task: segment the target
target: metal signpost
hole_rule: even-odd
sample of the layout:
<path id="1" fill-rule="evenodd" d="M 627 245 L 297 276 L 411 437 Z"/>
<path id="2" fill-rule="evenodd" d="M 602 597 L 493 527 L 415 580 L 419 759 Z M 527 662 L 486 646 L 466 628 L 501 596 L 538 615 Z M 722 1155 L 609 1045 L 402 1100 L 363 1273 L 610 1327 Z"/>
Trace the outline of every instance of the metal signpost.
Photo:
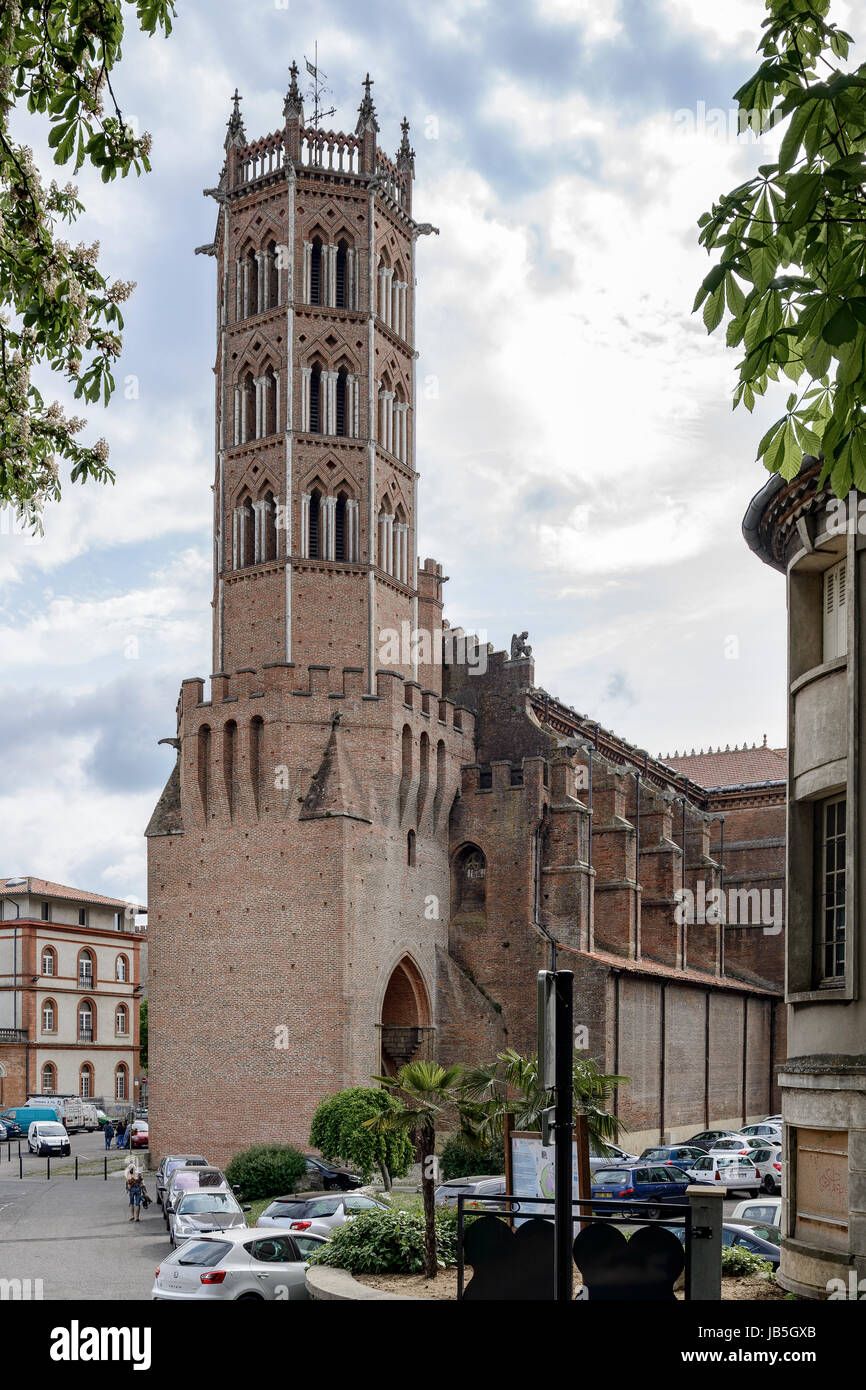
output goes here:
<path id="1" fill-rule="evenodd" d="M 540 971 L 538 975 L 538 1065 L 542 1087 L 554 1091 L 554 1105 L 542 1113 L 542 1135 L 545 1143 L 549 1143 L 552 1130 L 555 1154 L 554 1225 L 555 1301 L 571 1301 L 573 1297 L 573 1218 L 572 1195 L 573 1091 L 572 1037 L 573 1033 L 573 973 L 569 971 Z"/>

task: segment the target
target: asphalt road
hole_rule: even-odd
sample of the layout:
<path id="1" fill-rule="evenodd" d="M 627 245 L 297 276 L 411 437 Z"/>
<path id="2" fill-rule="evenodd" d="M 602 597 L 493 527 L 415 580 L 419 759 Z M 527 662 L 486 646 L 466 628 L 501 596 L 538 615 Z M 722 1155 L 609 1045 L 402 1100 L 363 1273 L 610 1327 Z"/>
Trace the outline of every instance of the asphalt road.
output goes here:
<path id="1" fill-rule="evenodd" d="M 6 1145 L 0 1165 L 0 1279 L 41 1280 L 41 1296 L 46 1300 L 149 1300 L 155 1268 L 170 1250 L 160 1208 L 153 1201 L 138 1223 L 130 1223 L 121 1169 L 110 1173 L 107 1182 L 102 1175 L 103 1140 L 101 1135 L 72 1136 L 72 1151 L 79 1154 L 79 1171 L 90 1175 L 78 1178 L 57 1175 L 58 1168 L 69 1170 L 69 1160 L 52 1160 L 52 1178 L 46 1179 L 46 1160 L 26 1159 L 24 1180 L 18 1178 L 17 1147 L 13 1145 L 13 1163 L 6 1162 Z M 123 1164 L 128 1155 L 111 1151 L 110 1165 Z M 156 1190 L 153 1175 L 145 1181 L 152 1199 Z M 143 1167 L 146 1151 L 136 1155 Z"/>

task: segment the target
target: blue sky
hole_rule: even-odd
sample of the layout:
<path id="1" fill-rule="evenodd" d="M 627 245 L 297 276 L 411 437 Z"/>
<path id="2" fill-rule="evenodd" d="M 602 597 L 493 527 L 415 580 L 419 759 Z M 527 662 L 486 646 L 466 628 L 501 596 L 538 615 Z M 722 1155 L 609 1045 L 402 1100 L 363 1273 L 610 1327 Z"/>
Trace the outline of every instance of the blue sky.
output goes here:
<path id="1" fill-rule="evenodd" d="M 201 194 L 218 179 L 230 95 L 238 85 L 250 138 L 278 129 L 289 64 L 318 48 L 341 129 L 353 128 L 365 71 L 371 71 L 384 148 L 396 150 L 401 116 L 408 115 L 417 153 L 416 216 L 442 230 L 419 244 L 419 380 L 435 379 L 437 394 L 419 403 L 420 551 L 444 562 L 448 617 L 502 647 L 525 627 L 535 648 L 539 684 L 652 752 L 784 737 L 784 584 L 745 549 L 739 522 L 765 475 L 753 461 L 756 440 L 782 408 L 777 400 L 753 417 L 729 410 L 735 358 L 689 312 L 707 260 L 696 244 L 697 216 L 765 158 L 754 143 L 720 131 L 734 91 L 753 69 L 761 0 L 556 0 L 322 1 L 316 7 L 272 0 L 182 0 L 170 40 L 129 37 L 116 85 L 125 113 L 153 135 L 153 174 L 106 187 L 83 171 L 78 180 L 88 211 L 77 234 L 101 241 L 103 269 L 138 284 L 130 303 L 116 399 L 90 417 L 89 436 L 108 438 L 117 486 L 69 488 L 37 545 L 0 527 L 0 698 L 3 707 L 0 874 L 29 873 L 116 895 L 145 894 L 145 826 L 172 762 L 157 740 L 172 733 L 179 680 L 209 673 L 213 366 L 215 346 L 214 262 L 192 252 L 212 237 L 215 205 Z M 17 126 L 47 170 L 43 131 L 26 118 Z M 847 23 L 851 7 L 839 2 L 833 16 Z"/>

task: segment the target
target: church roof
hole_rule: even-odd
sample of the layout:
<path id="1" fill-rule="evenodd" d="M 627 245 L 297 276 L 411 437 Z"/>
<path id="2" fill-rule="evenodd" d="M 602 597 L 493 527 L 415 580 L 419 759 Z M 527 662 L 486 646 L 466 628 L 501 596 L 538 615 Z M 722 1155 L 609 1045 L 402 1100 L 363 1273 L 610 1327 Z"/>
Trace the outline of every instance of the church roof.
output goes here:
<path id="1" fill-rule="evenodd" d="M 785 780 L 787 775 L 787 749 L 770 747 L 765 743 L 761 746 L 738 746 L 685 752 L 662 756 L 662 761 L 706 789 L 739 786 Z"/>

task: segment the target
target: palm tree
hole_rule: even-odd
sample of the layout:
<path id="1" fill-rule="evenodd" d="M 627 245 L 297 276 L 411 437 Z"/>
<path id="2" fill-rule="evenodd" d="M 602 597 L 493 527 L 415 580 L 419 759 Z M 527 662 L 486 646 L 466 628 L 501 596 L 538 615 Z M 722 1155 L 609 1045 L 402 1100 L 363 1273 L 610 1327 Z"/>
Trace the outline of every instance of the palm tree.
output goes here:
<path id="1" fill-rule="evenodd" d="M 450 1113 L 462 1111 L 462 1092 L 459 1085 L 464 1069 L 460 1063 L 447 1067 L 431 1061 L 411 1061 L 399 1068 L 396 1077 L 382 1076 L 374 1078 L 389 1089 L 403 1104 L 402 1110 L 381 1113 L 365 1122 L 372 1130 L 379 1132 L 401 1128 L 411 1133 L 420 1150 L 425 1233 L 425 1273 L 427 1278 L 435 1278 L 438 1269 L 435 1221 L 435 1198 L 436 1176 L 435 1148 L 437 1124 Z"/>
<path id="2" fill-rule="evenodd" d="M 509 1050 L 499 1053 L 493 1064 L 466 1072 L 462 1082 L 461 1128 L 469 1141 L 484 1145 L 503 1135 L 505 1114 L 513 1114 L 515 1129 L 535 1130 L 540 1127 L 542 1111 L 552 1104 L 552 1092 L 542 1087 L 539 1082 L 537 1058 Z M 573 1062 L 574 1110 L 586 1117 L 590 1148 L 593 1154 L 604 1156 L 606 1142 L 616 1142 L 623 1126 L 621 1121 L 606 1108 L 617 1087 L 630 1078 L 602 1073 L 592 1059 L 575 1052 Z"/>

